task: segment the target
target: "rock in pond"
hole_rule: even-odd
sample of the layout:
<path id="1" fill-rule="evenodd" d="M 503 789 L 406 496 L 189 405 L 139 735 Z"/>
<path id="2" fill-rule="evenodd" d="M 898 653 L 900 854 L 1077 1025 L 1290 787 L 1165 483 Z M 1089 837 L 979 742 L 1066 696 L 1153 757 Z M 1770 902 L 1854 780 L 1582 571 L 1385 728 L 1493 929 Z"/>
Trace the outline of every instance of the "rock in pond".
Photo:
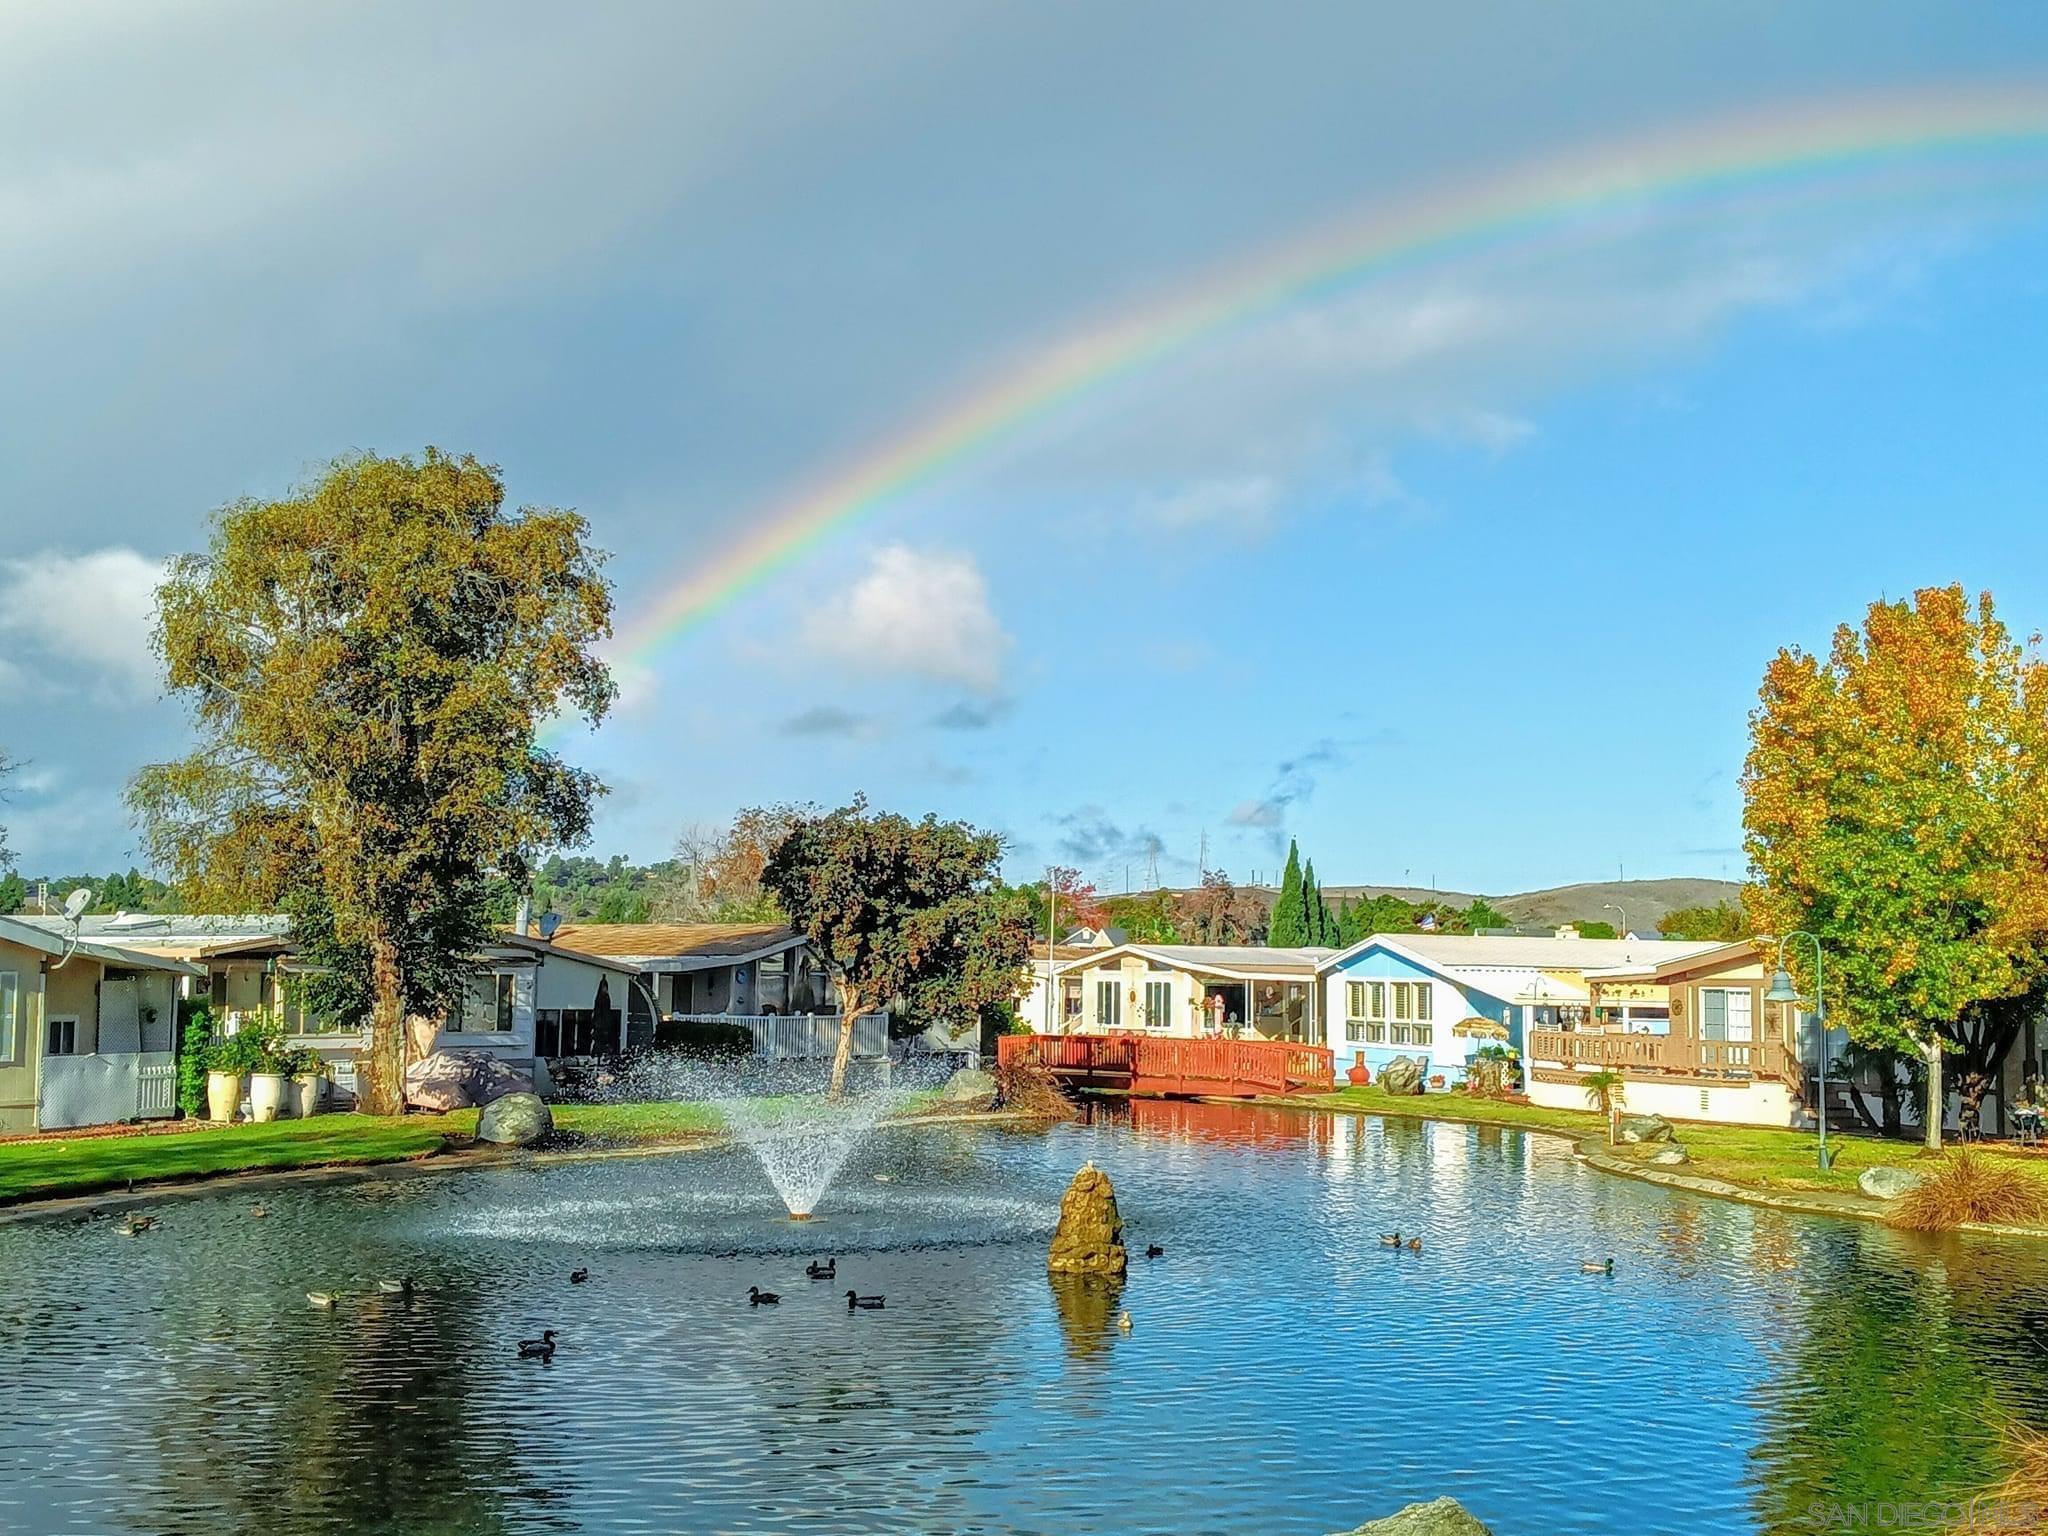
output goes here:
<path id="1" fill-rule="evenodd" d="M 1424 1059 L 1405 1055 L 1393 1058 L 1380 1069 L 1379 1084 L 1388 1093 L 1398 1095 L 1421 1095 L 1428 1064 Z"/>
<path id="2" fill-rule="evenodd" d="M 1493 1536 L 1491 1530 L 1467 1511 L 1454 1499 L 1443 1497 L 1427 1503 L 1410 1504 L 1392 1515 L 1366 1524 L 1342 1536 Z"/>
<path id="3" fill-rule="evenodd" d="M 1858 1177 L 1858 1188 L 1867 1196 L 1882 1200 L 1895 1199 L 1922 1185 L 1923 1176 L 1908 1169 L 1888 1166 L 1874 1166 L 1863 1171 Z"/>
<path id="4" fill-rule="evenodd" d="M 1660 1166 L 1674 1166 L 1686 1164 L 1690 1159 L 1683 1147 L 1673 1141 L 1660 1146 L 1643 1161 Z"/>
<path id="5" fill-rule="evenodd" d="M 410 1106 L 433 1111 L 445 1111 L 484 1105 L 507 1094 L 534 1092 L 534 1081 L 488 1052 L 443 1050 L 432 1053 L 410 1066 L 405 1073 L 405 1099 Z"/>
<path id="6" fill-rule="evenodd" d="M 547 1104 L 532 1092 L 514 1092 L 494 1099 L 484 1107 L 478 1119 L 477 1135 L 480 1140 L 504 1145 L 527 1146 L 549 1134 L 553 1128 L 552 1116 Z"/>
<path id="7" fill-rule="evenodd" d="M 1123 1275 L 1128 1263 L 1120 1217 L 1110 1177 L 1089 1162 L 1078 1171 L 1062 1199 L 1058 1224 L 1049 1248 L 1048 1269 L 1055 1273 Z"/>
<path id="8" fill-rule="evenodd" d="M 977 1109 L 987 1109 L 994 1105 L 998 1090 L 996 1079 L 990 1074 L 977 1069 L 967 1068 L 955 1072 L 945 1084 L 940 1093 L 941 1102 L 953 1107 Z"/>
<path id="9" fill-rule="evenodd" d="M 1675 1132 L 1672 1123 L 1660 1115 L 1624 1115 L 1619 1118 L 1616 1132 L 1618 1141 L 1625 1144 L 1638 1144 L 1650 1142 L 1668 1142 L 1674 1140 Z"/>

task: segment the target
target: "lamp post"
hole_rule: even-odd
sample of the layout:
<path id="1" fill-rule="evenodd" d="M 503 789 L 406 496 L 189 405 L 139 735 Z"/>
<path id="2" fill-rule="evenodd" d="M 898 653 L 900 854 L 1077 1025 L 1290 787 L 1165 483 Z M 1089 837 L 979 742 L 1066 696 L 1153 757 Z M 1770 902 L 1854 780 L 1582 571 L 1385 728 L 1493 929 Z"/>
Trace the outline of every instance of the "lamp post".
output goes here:
<path id="1" fill-rule="evenodd" d="M 1613 903 L 1603 904 L 1603 910 L 1612 910 L 1616 911 L 1621 920 L 1621 928 L 1619 936 L 1624 939 L 1629 938 L 1629 931 L 1626 919 L 1625 909 L 1621 905 Z"/>
<path id="2" fill-rule="evenodd" d="M 1832 1165 L 1827 1143 L 1826 1056 L 1828 1033 L 1823 996 L 1821 947 L 1817 936 L 1805 930 L 1798 930 L 1781 937 L 1778 942 L 1776 964 L 1771 985 L 1765 995 L 1765 1001 L 1803 1006 L 1804 1002 L 1784 964 L 1785 945 L 1792 939 L 1805 938 L 1813 945 L 1815 990 L 1811 1013 L 1820 1030 L 1817 1069 L 1817 1114 L 1819 1131 L 1818 1166 L 1823 1172 Z M 1797 1047 L 1795 1031 L 1794 1048 L 1796 1053 Z"/>

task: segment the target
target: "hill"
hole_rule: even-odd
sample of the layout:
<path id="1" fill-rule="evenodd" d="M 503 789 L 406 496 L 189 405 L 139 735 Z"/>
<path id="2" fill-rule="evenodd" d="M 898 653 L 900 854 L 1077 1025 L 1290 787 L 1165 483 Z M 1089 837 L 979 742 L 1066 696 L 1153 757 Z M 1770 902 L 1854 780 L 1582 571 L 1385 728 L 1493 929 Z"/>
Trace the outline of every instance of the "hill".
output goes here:
<path id="1" fill-rule="evenodd" d="M 1595 921 L 1617 922 L 1616 914 L 1606 908 L 1614 904 L 1625 910 L 1628 926 L 1638 932 L 1657 927 L 1667 912 L 1680 908 L 1740 903 L 1741 884 L 1716 878 L 1677 878 L 1584 883 L 1491 898 L 1494 906 L 1520 924 L 1543 925 Z"/>

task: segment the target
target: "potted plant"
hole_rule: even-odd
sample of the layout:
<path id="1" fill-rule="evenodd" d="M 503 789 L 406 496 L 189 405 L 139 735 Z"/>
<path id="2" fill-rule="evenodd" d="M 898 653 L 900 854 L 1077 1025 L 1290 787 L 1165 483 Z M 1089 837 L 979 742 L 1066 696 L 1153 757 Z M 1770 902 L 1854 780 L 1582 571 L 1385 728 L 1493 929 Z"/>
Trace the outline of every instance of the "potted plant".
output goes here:
<path id="1" fill-rule="evenodd" d="M 281 1028 L 266 1023 L 249 1030 L 253 1048 L 249 1090 L 252 1122 L 266 1123 L 276 1120 L 286 1109 L 286 1094 L 293 1066 L 292 1053 L 284 1046 Z"/>
<path id="2" fill-rule="evenodd" d="M 206 1097 L 209 1118 L 218 1123 L 232 1123 L 242 1097 L 244 1078 L 253 1065 L 256 1057 L 256 1040 L 245 1031 L 216 1039 L 206 1051 Z"/>
<path id="3" fill-rule="evenodd" d="M 292 1080 L 294 1088 L 295 1110 L 299 1117 L 308 1118 L 322 1111 L 329 1093 L 329 1082 L 325 1061 L 315 1049 L 303 1048 L 292 1052 Z"/>

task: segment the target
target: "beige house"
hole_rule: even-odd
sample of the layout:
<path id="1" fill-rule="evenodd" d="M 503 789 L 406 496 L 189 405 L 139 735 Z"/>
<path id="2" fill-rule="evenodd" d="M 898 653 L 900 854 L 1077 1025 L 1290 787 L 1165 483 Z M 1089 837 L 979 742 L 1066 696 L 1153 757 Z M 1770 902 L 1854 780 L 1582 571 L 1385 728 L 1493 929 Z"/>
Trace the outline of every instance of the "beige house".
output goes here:
<path id="1" fill-rule="evenodd" d="M 1088 951 L 1055 966 L 1061 990 L 1060 1033 L 1112 1033 L 1126 1031 L 1181 1037 L 1210 1035 L 1326 1044 L 1316 979 L 1319 968 L 1334 952 L 1326 948 L 1129 944 Z"/>
<path id="2" fill-rule="evenodd" d="M 200 974 L 186 963 L 15 918 L 0 917 L 0 1134 L 17 1134 L 172 1115 L 175 1108 L 175 1008 L 181 982 Z"/>

